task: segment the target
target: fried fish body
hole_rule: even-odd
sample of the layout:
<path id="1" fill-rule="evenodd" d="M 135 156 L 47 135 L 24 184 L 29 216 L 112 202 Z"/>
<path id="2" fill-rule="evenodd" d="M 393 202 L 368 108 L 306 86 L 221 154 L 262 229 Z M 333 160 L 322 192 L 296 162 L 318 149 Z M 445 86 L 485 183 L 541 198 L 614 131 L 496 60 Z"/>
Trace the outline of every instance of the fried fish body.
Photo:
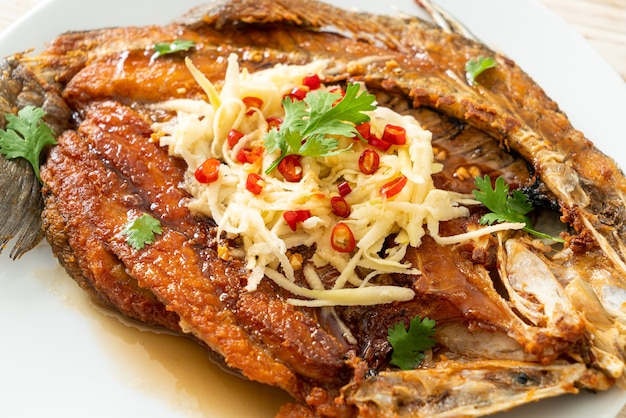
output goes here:
<path id="1" fill-rule="evenodd" d="M 60 35 L 43 54 L 23 60 L 43 84 L 72 110 L 74 118 L 60 116 L 68 125 L 42 168 L 45 235 L 68 272 L 100 301 L 137 320 L 193 335 L 221 357 L 225 364 L 251 379 L 283 388 L 315 415 L 345 416 L 400 412 L 395 408 L 411 405 L 430 417 L 462 414 L 484 415 L 528 401 L 584 388 L 604 389 L 622 377 L 624 365 L 623 314 L 610 289 L 624 289 L 621 242 L 625 180 L 618 167 L 572 127 L 553 101 L 510 60 L 478 43 L 444 31 L 422 20 L 351 13 L 312 1 L 241 1 L 208 3 L 173 24 L 161 27 L 123 28 Z M 254 293 L 245 290 L 247 272 L 240 260 L 219 258 L 213 221 L 191 214 L 185 205 L 189 197 L 180 187 L 186 166 L 155 143 L 150 122 L 167 117 L 149 105 L 174 98 L 203 98 L 203 93 L 179 56 L 153 58 L 152 44 L 178 38 L 192 39 L 197 47 L 188 55 L 197 67 L 217 85 L 224 76 L 227 55 L 235 51 L 250 72 L 282 63 L 301 64 L 326 58 L 334 64 L 325 76 L 334 82 L 362 81 L 384 103 L 411 115 L 431 130 L 445 169 L 433 180 L 442 188 L 463 192 L 472 190 L 473 177 L 461 175 L 460 168 L 475 167 L 480 174 L 503 175 L 513 187 L 537 190 L 548 207 L 558 207 L 570 225 L 565 250 L 556 252 L 518 233 L 450 247 L 428 239 L 407 255 L 423 272 L 415 277 L 390 277 L 415 291 L 415 300 L 371 307 L 337 307 L 337 317 L 287 303 L 288 292 L 265 279 Z M 438 322 L 437 350 L 419 370 L 402 372 L 389 367 L 387 329 L 418 314 Z M 141 251 L 130 248 L 120 234 L 129 213 L 149 212 L 163 222 L 164 232 L 154 244 Z M 466 59 L 480 55 L 494 56 L 499 64 L 479 85 L 470 86 L 464 78 Z M 465 221 L 443 225 L 442 236 L 477 226 L 478 212 Z M 523 375 L 535 384 L 508 387 L 512 377 Z M 460 369 L 469 370 L 457 385 L 445 386 Z M 347 325 L 355 341 L 343 337 L 338 322 Z M 485 339 L 485 350 L 461 342 Z"/>

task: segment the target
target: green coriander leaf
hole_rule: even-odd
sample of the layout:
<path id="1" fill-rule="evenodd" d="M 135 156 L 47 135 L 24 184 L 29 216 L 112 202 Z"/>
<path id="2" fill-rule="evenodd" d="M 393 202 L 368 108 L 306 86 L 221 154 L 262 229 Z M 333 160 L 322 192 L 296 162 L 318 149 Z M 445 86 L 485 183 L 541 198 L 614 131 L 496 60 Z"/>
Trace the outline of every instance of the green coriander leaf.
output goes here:
<path id="1" fill-rule="evenodd" d="M 340 94 L 323 91 L 317 91 L 309 92 L 303 101 L 295 101 L 289 98 L 283 100 L 285 115 L 280 130 L 274 128 L 264 137 L 264 144 L 268 153 L 281 149 L 281 156 L 266 170 L 268 174 L 275 169 L 284 158 L 291 154 L 313 157 L 322 157 L 334 155 L 349 150 L 349 148 L 338 150 L 339 142 L 335 137 L 340 136 L 352 137 L 357 134 L 356 126 L 369 120 L 369 116 L 365 112 L 375 109 L 375 97 L 368 93 L 360 91 L 360 87 L 356 84 L 348 84 L 343 99 Z"/>
<path id="2" fill-rule="evenodd" d="M 319 133 L 329 135 L 353 136 L 356 132 L 355 126 L 370 120 L 369 116 L 363 112 L 370 111 L 375 109 L 374 101 L 375 99 L 373 95 L 363 92 L 360 95 L 360 88 L 358 84 L 349 84 L 346 89 L 344 97 L 337 104 L 336 101 L 342 97 L 335 93 L 323 92 L 316 94 L 308 94 L 304 100 L 310 109 L 310 114 L 306 129 L 304 136 L 314 135 Z"/>
<path id="3" fill-rule="evenodd" d="M 300 154 L 302 146 L 303 146 L 305 141 L 303 138 L 302 132 L 296 129 L 287 128 L 284 132 L 283 140 L 286 145 L 289 154 Z"/>
<path id="4" fill-rule="evenodd" d="M 54 145 L 57 143 L 50 127 L 42 120 L 46 113 L 43 109 L 33 106 L 27 106 L 18 111 L 18 115 L 8 114 L 5 115 L 7 121 L 6 130 L 0 130 L 0 153 L 9 159 L 18 158 L 24 158 L 30 163 L 34 170 L 37 179 L 41 182 L 39 169 L 40 161 L 40 155 L 44 148 L 49 145 Z"/>
<path id="5" fill-rule="evenodd" d="M 123 234 L 127 236 L 127 241 L 128 245 L 137 250 L 142 249 L 148 244 L 152 244 L 156 239 L 155 234 L 162 234 L 162 229 L 160 221 L 148 214 L 144 214 L 139 217 L 127 223 L 123 230 Z"/>
<path id="6" fill-rule="evenodd" d="M 526 225 L 523 230 L 541 238 L 551 239 L 557 242 L 564 242 L 561 238 L 551 236 L 532 229 L 530 220 L 526 215 L 533 209 L 532 205 L 527 199 L 526 195 L 519 190 L 515 190 L 509 196 L 509 187 L 501 176 L 497 178 L 492 189 L 490 176 L 486 175 L 482 178 L 478 177 L 474 180 L 478 190 L 472 191 L 476 199 L 492 212 L 481 216 L 480 223 L 491 225 L 497 222 L 506 222 L 523 223 Z"/>
<path id="7" fill-rule="evenodd" d="M 480 56 L 476 59 L 468 60 L 465 67 L 466 75 L 469 84 L 473 85 L 477 83 L 476 78 L 487 69 L 492 68 L 496 66 L 496 61 L 491 57 L 486 57 Z"/>
<path id="8" fill-rule="evenodd" d="M 329 156 L 338 154 L 346 151 L 352 147 L 345 149 L 337 150 L 339 143 L 337 139 L 330 137 L 325 137 L 323 134 L 318 137 L 312 135 L 300 148 L 299 154 L 303 156 Z"/>
<path id="9" fill-rule="evenodd" d="M 533 208 L 531 203 L 527 199 L 526 195 L 522 191 L 518 190 L 514 190 L 511 196 L 507 199 L 507 203 L 511 211 L 517 213 L 521 215 L 525 215 L 532 211 Z"/>
<path id="10" fill-rule="evenodd" d="M 172 42 L 158 43 L 154 45 L 155 56 L 157 57 L 178 52 L 187 51 L 195 46 L 195 42 L 190 40 L 177 39 Z"/>
<path id="11" fill-rule="evenodd" d="M 287 145 L 285 141 L 283 141 L 282 135 L 275 127 L 268 132 L 264 138 L 264 145 L 266 149 L 266 152 L 271 153 L 275 151 L 280 149 L 282 153 L 287 152 Z"/>
<path id="12" fill-rule="evenodd" d="M 360 88 L 358 84 L 348 84 L 343 99 L 336 105 L 332 107 L 325 113 L 327 118 L 333 118 L 337 120 L 346 120 L 352 122 L 355 126 L 369 121 L 370 117 L 362 112 L 375 110 L 376 106 L 374 105 L 375 97 L 369 93 L 361 92 Z"/>
<path id="13" fill-rule="evenodd" d="M 286 126 L 288 130 L 301 132 L 305 130 L 308 122 L 309 112 L 307 104 L 304 100 L 293 100 L 290 98 L 285 98 L 282 103 L 285 111 L 285 116 L 280 129 L 283 130 Z"/>
<path id="14" fill-rule="evenodd" d="M 293 101 L 289 98 L 285 98 L 282 103 L 285 111 L 285 117 L 280 129 L 276 128 L 272 128 L 264 138 L 264 145 L 268 154 L 280 149 L 281 151 L 281 157 L 274 162 L 266 171 L 267 175 L 279 165 L 280 161 L 288 155 L 299 152 L 303 140 L 301 131 L 306 123 L 305 119 L 308 117 L 306 105 L 303 101 Z"/>
<path id="15" fill-rule="evenodd" d="M 514 222 L 529 223 L 529 219 L 525 216 L 533 207 L 526 202 L 526 197 L 520 192 L 516 194 L 516 198 L 509 197 L 509 186 L 502 177 L 498 177 L 495 182 L 493 189 L 491 186 L 491 179 L 487 174 L 484 178 L 476 177 L 476 184 L 478 190 L 473 191 L 475 198 L 494 213 L 487 218 L 494 219 L 490 224 L 496 221 L 505 222 Z"/>
<path id="16" fill-rule="evenodd" d="M 388 335 L 387 339 L 393 348 L 392 357 L 390 363 L 404 370 L 414 369 L 419 366 L 424 358 L 424 352 L 432 347 L 436 342 L 431 338 L 434 333 L 435 321 L 427 318 L 421 319 L 419 315 L 411 320 L 408 331 L 402 322 L 397 324 L 392 328 L 388 330 Z"/>

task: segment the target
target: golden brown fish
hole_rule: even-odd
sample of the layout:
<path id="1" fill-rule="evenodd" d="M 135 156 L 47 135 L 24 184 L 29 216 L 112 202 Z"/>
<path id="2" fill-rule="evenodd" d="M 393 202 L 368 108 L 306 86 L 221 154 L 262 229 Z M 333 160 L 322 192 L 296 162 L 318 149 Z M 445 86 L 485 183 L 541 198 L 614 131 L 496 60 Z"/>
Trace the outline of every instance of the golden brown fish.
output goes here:
<path id="1" fill-rule="evenodd" d="M 614 161 L 597 150 L 570 122 L 543 90 L 511 60 L 477 42 L 418 19 L 354 13 L 316 2 L 240 0 L 208 3 L 169 25 L 98 30 L 60 35 L 42 54 L 6 62 L 3 83 L 18 93 L 4 98 L 6 112 L 32 103 L 45 108 L 58 141 L 43 165 L 43 231 L 60 261 L 72 277 L 97 300 L 138 321 L 193 335 L 228 366 L 247 378 L 285 389 L 298 404 L 284 407 L 283 416 L 479 416 L 580 389 L 603 390 L 624 380 L 624 312 L 617 296 L 624 293 L 624 192 L 626 181 Z M 561 217 L 564 246 L 551 245 L 523 232 L 506 232 L 449 245 L 436 239 L 474 230 L 484 210 L 474 207 L 467 217 L 439 224 L 439 237 L 424 236 L 419 246 L 409 247 L 404 258 L 419 274 L 386 274 L 372 282 L 376 285 L 392 284 L 413 291 L 412 299 L 370 306 L 336 306 L 333 310 L 293 305 L 291 292 L 266 276 L 253 292 L 246 288 L 251 274 L 241 256 L 224 257 L 225 246 L 234 254 L 241 243 L 218 236 L 215 221 L 189 210 L 190 190 L 182 188 L 189 166 L 159 145 L 155 126 L 173 117 L 160 104 L 178 98 L 205 100 L 205 93 L 184 61 L 185 56 L 214 84 L 221 86 L 231 52 L 240 56 L 240 65 L 252 73 L 281 64 L 330 63 L 323 75 L 326 83 L 360 82 L 376 96 L 378 103 L 415 118 L 433 134 L 434 159 L 444 166 L 431 180 L 440 189 L 470 194 L 476 176 L 503 177 L 512 188 L 523 190 L 550 220 Z M 436 320 L 435 345 L 417 369 L 400 371 L 390 363 L 389 328 L 408 322 L 417 315 Z M 163 229 L 154 243 L 140 250 L 131 247 L 122 233 L 128 219 L 147 212 L 160 221 Z M 497 64 L 474 84 L 467 81 L 465 67 L 469 59 L 492 56 Z M 195 47 L 184 53 L 154 58 L 153 44 L 177 39 L 193 40 Z M 32 193 L 15 195 L 16 202 L 38 209 L 40 194 L 35 177 L 21 176 L 33 184 Z M 317 269 L 323 283 L 331 287 L 339 272 L 331 268 Z M 35 229 L 19 220 L 31 242 L 21 245 L 25 251 L 36 241 Z M 310 262 L 314 248 L 299 248 L 305 265 Z M 303 268 L 296 273 L 296 285 L 308 287 Z M 20 103 L 19 92 L 32 90 L 40 93 Z M 18 74 L 27 74 L 22 85 L 10 86 Z M 7 238 L 22 232 L 1 230 Z M 2 160 L 2 168 L 19 164 Z M 19 223 L 11 215 L 8 228 Z"/>

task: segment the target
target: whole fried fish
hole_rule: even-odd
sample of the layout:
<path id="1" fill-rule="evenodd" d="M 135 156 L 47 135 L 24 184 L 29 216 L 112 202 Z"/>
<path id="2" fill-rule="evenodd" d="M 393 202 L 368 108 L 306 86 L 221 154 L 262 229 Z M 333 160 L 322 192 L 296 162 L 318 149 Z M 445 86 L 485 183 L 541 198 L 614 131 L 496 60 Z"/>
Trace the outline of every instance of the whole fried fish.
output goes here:
<path id="1" fill-rule="evenodd" d="M 5 111 L 33 103 L 45 108 L 58 140 L 42 167 L 43 193 L 27 174 L 19 174 L 33 185 L 28 194 L 14 196 L 15 201 L 34 208 L 43 194 L 43 230 L 62 266 L 94 299 L 132 319 L 191 335 L 229 367 L 247 378 L 286 390 L 296 401 L 282 409 L 281 416 L 479 416 L 580 389 L 603 390 L 623 380 L 626 342 L 624 332 L 624 194 L 626 180 L 614 161 L 596 149 L 582 133 L 574 129 L 555 103 L 511 60 L 477 42 L 415 18 L 354 13 L 318 2 L 236 0 L 207 3 L 169 25 L 96 30 L 63 34 L 38 56 L 19 56 L 6 62 L 2 83 L 17 82 L 15 96 L 6 97 Z M 512 187 L 523 190 L 548 216 L 566 223 L 564 248 L 551 247 L 523 233 L 510 233 L 455 245 L 441 245 L 429 237 L 405 256 L 421 271 L 420 275 L 387 278 L 415 290 L 414 300 L 374 306 L 336 307 L 335 313 L 288 304 L 289 293 L 267 278 L 253 293 L 245 289 L 248 273 L 242 259 L 219 257 L 220 240 L 213 220 L 191 213 L 186 204 L 191 197 L 180 187 L 187 167 L 155 142 L 152 123 L 169 117 L 151 105 L 175 98 L 204 98 L 204 93 L 187 70 L 181 54 L 154 59 L 152 45 L 181 38 L 193 40 L 196 47 L 185 55 L 216 85 L 223 79 L 228 55 L 235 52 L 250 73 L 282 63 L 299 64 L 328 59 L 332 64 L 324 78 L 335 83 L 363 82 L 381 104 L 413 116 L 433 134 L 435 157 L 445 168 L 432 179 L 440 189 L 470 193 L 477 175 L 503 176 Z M 436 320 L 436 347 L 419 368 L 402 372 L 390 365 L 387 330 L 418 315 Z M 129 214 L 148 212 L 161 221 L 164 231 L 153 244 L 139 251 L 129 246 L 121 232 Z M 498 64 L 475 85 L 465 79 L 465 63 L 480 56 L 493 56 Z M 470 218 L 442 225 L 441 236 L 463 232 L 477 224 L 478 212 Z M 28 238 L 16 255 L 36 243 L 35 228 L 19 220 Z M 19 102 L 32 88 L 40 94 Z M 19 230 L 0 231 L 8 239 Z"/>

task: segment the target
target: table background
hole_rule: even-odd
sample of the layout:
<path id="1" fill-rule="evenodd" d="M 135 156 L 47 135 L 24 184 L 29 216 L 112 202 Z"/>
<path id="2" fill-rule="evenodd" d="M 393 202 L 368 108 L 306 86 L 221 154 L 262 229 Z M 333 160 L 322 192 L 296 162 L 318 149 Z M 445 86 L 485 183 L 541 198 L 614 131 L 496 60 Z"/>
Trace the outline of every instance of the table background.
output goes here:
<path id="1" fill-rule="evenodd" d="M 626 0 L 538 0 L 549 9 L 562 18 L 583 35 L 600 53 L 607 61 L 621 76 L 626 81 Z M 0 0 L 0 32 L 31 9 L 45 0 Z M 626 418 L 626 408 L 619 414 L 619 418 Z"/>

